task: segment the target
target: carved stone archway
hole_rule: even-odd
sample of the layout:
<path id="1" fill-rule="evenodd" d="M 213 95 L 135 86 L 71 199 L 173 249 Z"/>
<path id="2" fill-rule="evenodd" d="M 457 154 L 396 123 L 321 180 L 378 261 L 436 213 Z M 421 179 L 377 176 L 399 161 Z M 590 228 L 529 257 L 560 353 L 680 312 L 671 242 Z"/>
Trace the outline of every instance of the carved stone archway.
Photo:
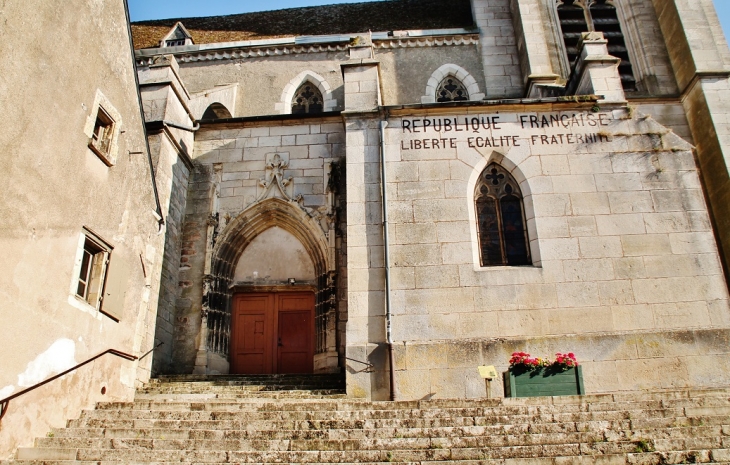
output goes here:
<path id="1" fill-rule="evenodd" d="M 333 371 L 337 369 L 337 355 L 335 338 L 333 333 L 336 329 L 335 288 L 333 254 L 330 241 L 317 220 L 295 201 L 278 198 L 268 198 L 252 205 L 230 222 L 218 237 L 213 251 L 210 272 L 204 278 L 202 310 L 202 329 L 200 347 L 196 361 L 195 373 L 210 373 L 210 359 L 227 360 L 230 340 L 231 304 L 236 266 L 244 250 L 258 235 L 272 227 L 276 226 L 292 234 L 304 247 L 312 261 L 317 279 L 315 293 L 315 372 Z"/>

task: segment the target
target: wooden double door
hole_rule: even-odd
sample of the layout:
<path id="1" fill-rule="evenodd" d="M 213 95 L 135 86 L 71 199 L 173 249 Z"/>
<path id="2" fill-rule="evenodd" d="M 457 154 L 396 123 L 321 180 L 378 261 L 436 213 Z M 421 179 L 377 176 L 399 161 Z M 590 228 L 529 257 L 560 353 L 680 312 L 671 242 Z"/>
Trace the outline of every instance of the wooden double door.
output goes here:
<path id="1" fill-rule="evenodd" d="M 313 373 L 314 333 L 314 294 L 310 292 L 268 292 L 236 294 L 233 299 L 230 373 L 235 374 L 308 373 Z"/>

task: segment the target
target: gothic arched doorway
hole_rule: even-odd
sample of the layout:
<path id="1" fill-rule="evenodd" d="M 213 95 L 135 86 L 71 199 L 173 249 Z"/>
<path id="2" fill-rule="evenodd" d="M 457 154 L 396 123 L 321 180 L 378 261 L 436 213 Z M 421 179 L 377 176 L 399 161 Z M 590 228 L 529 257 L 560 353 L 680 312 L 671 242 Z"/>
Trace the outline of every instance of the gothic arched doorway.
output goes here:
<path id="1" fill-rule="evenodd" d="M 337 367 L 334 332 L 336 328 L 335 293 L 331 240 L 311 213 L 300 207 L 296 202 L 270 197 L 253 205 L 232 220 L 218 238 L 208 278 L 204 284 L 203 315 L 205 357 L 199 357 L 203 362 L 221 364 L 218 360 L 225 360 L 224 373 L 330 372 Z M 283 346 L 278 344 L 281 335 Z"/>
<path id="2" fill-rule="evenodd" d="M 244 250 L 238 261 L 234 276 L 234 292 L 231 308 L 230 372 L 237 374 L 312 373 L 314 352 L 314 321 L 316 278 L 314 265 L 305 248 L 294 235 L 276 225 L 260 233 Z"/>

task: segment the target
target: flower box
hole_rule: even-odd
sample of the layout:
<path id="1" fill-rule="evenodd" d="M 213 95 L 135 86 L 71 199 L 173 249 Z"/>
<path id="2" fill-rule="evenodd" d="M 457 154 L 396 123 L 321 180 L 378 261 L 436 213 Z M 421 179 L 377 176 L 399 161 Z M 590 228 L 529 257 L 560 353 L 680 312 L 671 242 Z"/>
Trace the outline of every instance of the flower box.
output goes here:
<path id="1" fill-rule="evenodd" d="M 548 366 L 531 369 L 521 366 L 517 366 L 504 373 L 504 385 L 505 397 L 561 396 L 566 395 L 580 395 L 585 394 L 582 377 L 582 367 L 578 366 L 567 368 Z"/>

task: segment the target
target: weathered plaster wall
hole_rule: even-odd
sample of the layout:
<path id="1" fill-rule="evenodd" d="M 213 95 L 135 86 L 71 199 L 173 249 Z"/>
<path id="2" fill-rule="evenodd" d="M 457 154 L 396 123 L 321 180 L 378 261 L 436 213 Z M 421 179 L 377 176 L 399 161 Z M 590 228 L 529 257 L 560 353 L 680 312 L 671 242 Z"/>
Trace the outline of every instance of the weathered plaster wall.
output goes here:
<path id="1" fill-rule="evenodd" d="M 163 241 L 153 215 L 154 203 L 123 2 L 71 0 L 61 8 L 46 2 L 10 0 L 0 7 L 0 65 L 0 107 L 14 110 L 0 134 L 3 162 L 0 247 L 6 272 L 0 279 L 4 308 L 0 315 L 0 324 L 4 329 L 0 397 L 16 392 L 112 347 L 138 356 L 151 346 Z M 149 376 L 149 357 L 138 364 L 107 355 L 77 372 L 12 402 L 0 428 L 0 456 L 8 456 L 17 445 L 29 445 L 34 437 L 43 436 L 51 426 L 59 427 L 98 400 L 131 400 L 135 385 Z M 78 278 L 73 272 L 83 227 L 90 228 L 114 247 L 110 262 L 127 266 L 126 293 L 120 322 L 116 322 L 75 297 L 74 284 Z M 116 165 L 108 167 L 87 146 L 89 137 L 84 131 L 91 113 L 97 90 L 102 93 L 121 116 Z"/>
<path id="2" fill-rule="evenodd" d="M 312 260 L 304 247 L 294 235 L 279 227 L 275 226 L 258 235 L 246 248 L 237 263 L 233 282 L 246 282 L 250 283 L 272 281 L 277 283 L 287 282 L 288 278 L 293 278 L 298 282 L 315 282 L 316 276 Z"/>
<path id="3" fill-rule="evenodd" d="M 459 45 L 457 46 L 439 46 L 404 48 L 383 49 L 375 47 L 374 58 L 380 61 L 380 71 L 383 101 L 383 105 L 395 105 L 421 103 L 421 98 L 425 93 L 428 82 L 434 72 L 444 64 L 455 64 L 466 70 L 477 81 L 480 92 L 485 93 L 485 82 L 479 54 L 478 45 Z"/>
<path id="4" fill-rule="evenodd" d="M 279 114 L 275 107 L 280 100 L 285 87 L 290 81 L 304 71 L 313 71 L 325 79 L 331 88 L 338 104 L 335 110 L 341 110 L 343 106 L 343 80 L 339 65 L 340 61 L 347 60 L 346 52 L 332 52 L 307 53 L 246 59 L 180 63 L 180 75 L 185 84 L 191 92 L 200 92 L 221 85 L 238 83 L 237 99 L 235 115 L 240 117 Z"/>

